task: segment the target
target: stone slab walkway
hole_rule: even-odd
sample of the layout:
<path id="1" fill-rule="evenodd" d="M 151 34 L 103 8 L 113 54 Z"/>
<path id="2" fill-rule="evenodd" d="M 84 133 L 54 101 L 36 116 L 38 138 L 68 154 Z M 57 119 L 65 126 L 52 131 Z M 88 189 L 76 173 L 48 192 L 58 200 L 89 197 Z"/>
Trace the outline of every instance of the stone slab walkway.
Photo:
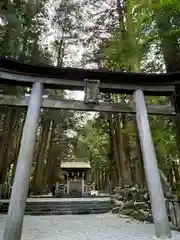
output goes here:
<path id="1" fill-rule="evenodd" d="M 115 216 L 110 213 L 106 214 L 96 215 L 78 215 L 44 216 L 25 216 L 23 232 L 22 236 L 22 240 L 147 240 L 154 239 L 154 230 L 153 225 L 149 224 L 140 223 L 134 220 L 131 220 L 127 218 Z M 4 220 L 5 216 L 0 214 L 0 239 L 2 239 Z M 172 240 L 180 240 L 180 233 L 173 231 L 173 236 Z"/>

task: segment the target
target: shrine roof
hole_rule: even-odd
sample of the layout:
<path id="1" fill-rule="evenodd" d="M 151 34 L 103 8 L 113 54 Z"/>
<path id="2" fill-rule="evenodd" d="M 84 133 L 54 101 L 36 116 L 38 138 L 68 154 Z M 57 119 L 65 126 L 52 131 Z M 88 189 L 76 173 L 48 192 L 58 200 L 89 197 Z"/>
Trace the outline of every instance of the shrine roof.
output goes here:
<path id="1" fill-rule="evenodd" d="M 90 169 L 91 167 L 90 163 L 86 162 L 77 162 L 73 161 L 73 162 L 68 161 L 66 162 L 62 162 L 61 165 L 61 169 L 65 169 L 63 170 L 68 169 Z"/>

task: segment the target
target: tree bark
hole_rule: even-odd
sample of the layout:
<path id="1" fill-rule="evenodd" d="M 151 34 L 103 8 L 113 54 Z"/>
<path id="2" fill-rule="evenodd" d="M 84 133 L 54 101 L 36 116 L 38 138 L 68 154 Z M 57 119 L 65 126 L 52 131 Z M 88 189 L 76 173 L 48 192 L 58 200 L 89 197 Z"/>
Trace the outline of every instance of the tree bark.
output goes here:
<path id="1" fill-rule="evenodd" d="M 146 184 L 145 185 L 146 181 L 144 169 L 143 160 L 141 148 L 140 142 L 139 135 L 137 128 L 137 124 L 135 118 L 134 120 L 136 132 L 136 144 L 137 156 L 135 164 L 136 174 L 136 182 L 140 187 L 142 189 L 144 188 Z"/>
<path id="2" fill-rule="evenodd" d="M 121 127 L 121 121 L 120 116 L 116 116 L 114 119 L 115 127 L 116 140 L 117 148 L 119 159 L 120 170 L 122 179 L 122 186 L 127 185 L 131 185 L 130 174 L 129 175 L 129 170 L 126 164 L 128 161 L 126 158 L 125 154 L 124 149 L 123 137 Z"/>
<path id="3" fill-rule="evenodd" d="M 122 184 L 121 183 L 123 179 L 122 178 L 120 166 L 119 156 L 118 153 L 119 155 L 118 147 L 119 147 L 121 146 L 117 146 L 117 141 L 115 129 L 114 123 L 115 125 L 115 119 L 112 119 L 112 114 L 109 119 L 110 121 L 110 125 L 112 137 L 113 152 L 113 156 L 116 163 L 117 174 L 118 178 L 118 184 Z"/>
<path id="4" fill-rule="evenodd" d="M 50 124 L 50 127 L 48 144 L 47 148 L 48 148 L 47 156 L 47 160 L 44 170 L 44 186 L 48 185 L 48 179 L 51 167 L 51 166 L 53 159 L 51 156 L 53 155 L 52 150 L 52 141 L 54 134 L 55 124 L 54 126 L 54 121 L 52 120 Z"/>
<path id="5" fill-rule="evenodd" d="M 21 124 L 19 119 L 19 121 L 17 131 L 16 145 L 14 150 L 14 154 L 13 158 L 14 158 L 13 162 L 13 166 L 11 178 L 11 184 L 12 186 L 15 174 L 17 161 L 19 153 L 21 142 L 21 140 L 23 129 L 24 124 L 25 120 L 25 111 L 23 111 L 22 121 Z M 21 119 L 21 116 L 20 117 Z"/>
<path id="6" fill-rule="evenodd" d="M 132 179 L 131 176 L 132 178 L 131 165 L 131 149 L 129 143 L 129 136 L 127 132 L 126 133 L 127 129 L 127 118 L 123 113 L 122 115 L 122 122 L 123 130 L 122 137 L 123 147 L 125 155 L 125 166 L 127 174 L 127 180 L 129 185 L 133 184 L 132 183 Z"/>
<path id="7" fill-rule="evenodd" d="M 35 172 L 34 175 L 33 185 L 32 190 L 34 194 L 40 194 L 42 193 L 44 189 L 43 188 L 43 174 L 45 165 L 44 158 L 45 157 L 44 154 L 47 146 L 48 136 L 49 129 L 50 125 L 50 121 L 48 120 L 44 120 L 42 124 L 42 128 L 41 137 L 39 145 L 39 150 L 37 155 L 36 166 Z"/>
<path id="8" fill-rule="evenodd" d="M 9 167 L 9 166 L 11 162 L 12 157 L 13 139 L 14 132 L 16 125 L 16 124 L 18 120 L 18 116 L 17 112 L 15 108 L 11 108 L 9 111 L 9 113 L 6 120 L 7 120 L 7 125 L 5 141 L 6 141 L 5 146 L 5 148 L 4 153 L 2 157 L 3 157 L 3 163 L 0 174 L 0 183 L 4 183 L 5 182 Z"/>

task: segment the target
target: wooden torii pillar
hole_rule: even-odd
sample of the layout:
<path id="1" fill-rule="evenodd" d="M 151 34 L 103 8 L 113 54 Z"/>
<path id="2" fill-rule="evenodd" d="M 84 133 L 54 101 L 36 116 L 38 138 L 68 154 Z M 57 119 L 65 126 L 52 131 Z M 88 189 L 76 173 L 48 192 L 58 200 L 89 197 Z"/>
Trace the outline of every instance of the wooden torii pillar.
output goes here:
<path id="1" fill-rule="evenodd" d="M 147 183 L 151 204 L 153 218 L 155 226 L 155 231 L 156 237 L 161 238 L 171 238 L 171 234 L 166 206 L 161 182 L 157 162 L 154 146 L 149 125 L 147 109 L 144 97 L 144 94 L 142 90 L 136 90 L 133 95 L 133 98 L 135 106 L 136 118 L 137 126 L 143 158 L 144 165 Z M 85 91 L 85 93 L 89 93 L 85 98 L 88 104 L 90 98 L 90 103 L 98 103 L 98 97 L 97 95 L 99 91 L 97 89 L 99 85 L 99 82 L 87 81 L 85 86 L 90 89 Z"/>
<path id="2" fill-rule="evenodd" d="M 43 88 L 42 84 L 36 81 L 33 85 L 30 99 L 29 103 L 25 122 L 22 135 L 21 144 L 20 150 L 17 163 L 16 171 L 14 180 L 12 190 L 9 206 L 8 213 L 6 218 L 4 231 L 2 240 L 20 240 L 21 238 L 23 223 L 26 204 L 27 194 L 28 196 L 29 182 L 30 174 L 33 160 L 33 156 L 37 129 L 38 125 L 41 105 Z"/>
<path id="3" fill-rule="evenodd" d="M 133 95 L 133 98 L 135 107 L 137 127 L 139 136 L 144 165 L 147 183 L 151 204 L 153 218 L 155 226 L 155 231 L 156 237 L 161 238 L 171 238 L 171 234 L 166 206 L 161 182 L 157 162 L 154 146 L 149 125 L 147 109 L 144 97 L 144 94 L 142 90 L 136 90 Z M 92 91 L 84 91 L 86 92 L 97 93 L 99 92 L 95 89 L 99 86 L 99 82 L 90 82 L 86 82 L 86 86 L 91 85 Z M 98 96 L 93 96 L 93 94 L 89 94 L 90 102 L 95 104 L 98 100 Z M 85 99 L 88 100 L 88 95 Z"/>
<path id="4" fill-rule="evenodd" d="M 156 237 L 161 238 L 171 238 L 171 234 L 165 202 L 162 186 L 160 178 L 154 146 L 151 134 L 148 118 L 147 110 L 143 92 L 142 90 L 136 90 L 133 95 L 133 98 L 136 110 L 136 119 L 139 136 L 144 165 L 146 178 L 150 197 L 152 213 L 155 226 L 155 231 Z"/>

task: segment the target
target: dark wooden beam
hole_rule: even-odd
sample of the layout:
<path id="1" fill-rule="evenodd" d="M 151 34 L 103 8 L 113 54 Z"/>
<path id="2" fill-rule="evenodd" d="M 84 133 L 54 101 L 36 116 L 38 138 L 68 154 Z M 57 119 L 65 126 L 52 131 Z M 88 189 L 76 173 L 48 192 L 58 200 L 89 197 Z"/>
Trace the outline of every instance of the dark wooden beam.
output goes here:
<path id="1" fill-rule="evenodd" d="M 135 111 L 132 104 L 116 103 L 110 103 L 104 102 L 97 104 L 87 104 L 82 101 L 72 100 L 52 100 L 44 98 L 43 97 L 42 107 L 46 108 L 55 109 L 63 109 L 67 110 L 84 111 L 104 112 L 121 113 L 135 113 Z M 19 106 L 28 106 L 29 98 L 30 97 L 18 97 L 7 95 L 0 95 L 0 105 Z M 149 105 L 147 106 L 148 110 L 148 113 L 154 115 L 174 115 L 176 114 L 173 106 L 169 105 Z"/>
<path id="2" fill-rule="evenodd" d="M 45 88 L 73 90 L 84 90 L 84 85 L 85 87 L 84 81 L 80 80 L 62 79 L 54 77 L 46 77 L 38 76 L 27 74 L 28 75 L 23 75 L 20 73 L 15 72 L 5 71 L 5 69 L 0 68 L 0 83 L 5 84 L 17 85 L 22 86 L 31 86 L 33 82 L 40 82 L 44 84 Z M 112 83 L 108 82 L 100 82 L 99 86 L 100 92 L 131 94 L 136 90 L 140 89 L 145 93 L 143 94 L 148 95 L 171 96 L 174 91 L 174 85 L 169 83 L 167 84 L 157 84 L 153 85 L 147 84 L 134 84 L 130 83 L 126 84 L 126 83 L 119 82 L 117 78 L 117 82 L 113 81 Z"/>

